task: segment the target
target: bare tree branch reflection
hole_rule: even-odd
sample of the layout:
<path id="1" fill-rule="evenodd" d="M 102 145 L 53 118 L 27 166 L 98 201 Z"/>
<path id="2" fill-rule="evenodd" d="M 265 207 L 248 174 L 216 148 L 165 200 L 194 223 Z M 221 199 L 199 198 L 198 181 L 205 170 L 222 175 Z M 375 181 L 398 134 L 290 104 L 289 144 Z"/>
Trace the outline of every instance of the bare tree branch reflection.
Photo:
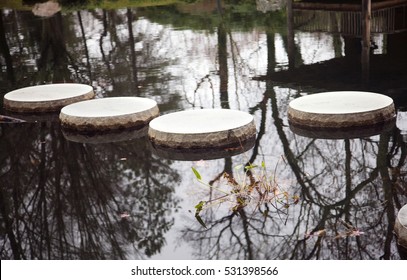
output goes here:
<path id="1" fill-rule="evenodd" d="M 88 72 L 89 80 L 92 81 L 92 71 L 89 53 L 88 45 L 87 45 L 84 27 L 81 12 L 79 11 L 77 11 L 77 15 L 82 37 L 83 42 L 83 46 L 85 53 L 87 70 Z"/>
<path id="2" fill-rule="evenodd" d="M 177 180 L 179 175 L 169 168 L 165 161 L 154 158 L 146 147 L 147 141 L 129 142 L 101 145 L 92 145 L 69 142 L 64 140 L 58 125 L 54 123 L 43 123 L 39 125 L 30 124 L 23 128 L 15 129 L 2 128 L 0 139 L 1 146 L 9 148 L 1 151 L 2 162 L 0 178 L 1 194 L 1 220 L 3 221 L 0 254 L 2 259 L 110 259 L 143 258 L 157 254 L 165 243 L 164 233 L 170 229 L 173 223 L 170 213 L 177 207 L 177 200 L 173 196 L 173 182 Z M 14 139 L 25 139 L 18 146 Z M 147 156 L 151 156 L 151 161 L 142 160 Z"/>
<path id="3" fill-rule="evenodd" d="M 7 72 L 8 78 L 12 84 L 15 84 L 15 77 L 13 67 L 13 63 L 9 47 L 7 41 L 6 34 L 4 26 L 3 17 L 3 12 L 4 11 L 0 10 L 0 51 L 2 54 L 4 58 L 6 65 Z"/>
<path id="4" fill-rule="evenodd" d="M 271 116 L 278 139 L 282 144 L 286 165 L 273 174 L 278 180 L 295 178 L 297 182 L 292 185 L 293 191 L 300 193 L 301 198 L 298 204 L 292 206 L 285 212 L 278 211 L 267 203 L 252 207 L 245 206 L 233 212 L 225 205 L 208 209 L 206 215 L 208 229 L 202 229 L 199 224 L 183 229 L 183 237 L 193 245 L 199 258 L 214 259 L 375 259 L 381 258 L 390 259 L 403 258 L 395 248 L 395 242 L 392 230 L 394 225 L 395 214 L 399 208 L 407 199 L 405 193 L 398 192 L 394 182 L 400 182 L 401 178 L 391 178 L 389 171 L 395 158 L 399 158 L 396 165 L 402 169 L 405 177 L 405 144 L 400 141 L 393 142 L 393 147 L 386 146 L 392 141 L 387 132 L 379 136 L 363 139 L 337 140 L 310 139 L 296 136 L 288 131 L 288 127 L 280 113 L 285 111 L 277 106 L 280 102 L 271 82 L 267 84 L 267 89 L 263 99 L 251 112 L 261 109 L 261 123 L 258 138 L 263 137 L 264 125 L 269 115 L 265 114 L 268 101 L 271 105 Z M 273 69 L 273 44 L 269 43 L 269 69 Z M 257 157 L 259 141 L 257 141 L 249 162 L 255 162 Z M 268 40 L 273 40 L 273 36 L 267 36 Z M 273 75 L 271 70 L 267 75 Z"/>

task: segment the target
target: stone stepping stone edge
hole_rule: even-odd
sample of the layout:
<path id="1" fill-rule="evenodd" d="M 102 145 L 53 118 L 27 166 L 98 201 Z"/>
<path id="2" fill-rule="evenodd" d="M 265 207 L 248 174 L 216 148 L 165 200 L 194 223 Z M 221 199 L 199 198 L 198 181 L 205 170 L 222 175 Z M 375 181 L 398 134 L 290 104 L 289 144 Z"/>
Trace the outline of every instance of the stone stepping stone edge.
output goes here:
<path id="1" fill-rule="evenodd" d="M 3 106 L 5 110 L 14 113 L 18 113 L 24 115 L 58 112 L 65 106 L 74 103 L 95 98 L 95 94 L 92 86 L 83 84 L 69 83 L 56 83 L 54 84 L 48 84 L 25 87 L 14 90 L 6 93 L 3 99 Z M 35 94 L 44 94 L 41 90 L 53 92 L 53 91 L 64 90 L 63 95 L 59 97 L 55 96 L 43 100 L 36 98 Z M 73 94 L 67 93 L 68 89 L 65 87 L 71 87 L 72 91 L 79 90 L 81 92 Z M 30 91 L 34 92 L 33 98 L 30 99 L 25 96 Z"/>
<path id="2" fill-rule="evenodd" d="M 369 92 L 348 91 L 328 92 L 317 93 L 300 97 L 291 101 L 287 111 L 287 115 L 289 124 L 300 128 L 309 128 L 323 130 L 327 131 L 332 130 L 334 131 L 339 129 L 343 130 L 348 129 L 366 128 L 370 126 L 374 126 L 396 121 L 396 115 L 394 103 L 390 97 L 381 94 Z M 358 105 L 352 108 L 352 101 L 348 100 L 354 95 Z M 365 99 L 371 103 L 372 111 L 366 104 L 360 103 Z M 325 104 L 331 109 L 322 109 L 317 107 Z M 338 98 L 338 101 L 332 103 L 328 98 Z M 330 110 L 335 110 L 338 112 L 326 113 Z M 312 107 L 312 102 L 316 102 L 316 107 Z M 346 106 L 347 102 L 350 106 Z M 364 108 L 358 108 L 359 106 Z"/>
<path id="3" fill-rule="evenodd" d="M 177 150 L 194 150 L 203 152 L 213 149 L 236 149 L 243 148 L 247 142 L 251 142 L 256 136 L 256 127 L 253 116 L 245 112 L 236 110 L 224 109 L 201 109 L 197 110 L 189 110 L 170 113 L 154 120 L 150 123 L 149 128 L 148 135 L 153 147 L 158 148 L 176 151 Z M 222 123 L 213 124 L 217 117 L 221 118 L 223 117 L 228 120 Z M 177 128 L 174 124 L 177 119 L 181 120 L 179 124 L 185 126 Z M 207 114 L 209 118 L 201 122 L 199 120 Z M 189 117 L 190 119 L 184 124 L 182 120 Z M 234 118 L 242 117 L 242 120 Z M 233 120 L 230 124 L 227 122 Z M 212 124 L 217 127 L 211 127 Z M 165 123 L 168 123 L 168 128 Z"/>

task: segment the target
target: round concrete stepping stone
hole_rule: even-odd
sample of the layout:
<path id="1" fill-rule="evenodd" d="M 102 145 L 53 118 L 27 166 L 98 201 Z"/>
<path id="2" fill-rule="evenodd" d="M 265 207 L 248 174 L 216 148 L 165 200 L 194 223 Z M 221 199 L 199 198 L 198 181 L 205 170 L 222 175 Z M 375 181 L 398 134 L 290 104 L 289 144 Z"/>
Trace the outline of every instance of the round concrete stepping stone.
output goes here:
<path id="1" fill-rule="evenodd" d="M 59 117 L 63 128 L 76 131 L 83 132 L 107 131 L 114 130 L 127 129 L 131 128 L 134 129 L 143 127 L 151 120 L 159 115 L 159 110 L 155 101 L 151 99 L 138 97 L 112 97 L 83 101 L 66 106 L 62 108 Z"/>
<path id="2" fill-rule="evenodd" d="M 253 116 L 245 112 L 236 110 L 222 109 L 202 109 L 196 110 L 182 111 L 161 116 L 150 122 L 148 134 L 153 145 L 178 149 L 195 149 L 221 147 L 234 147 L 243 143 L 255 137 L 256 129 Z"/>
<path id="3" fill-rule="evenodd" d="M 290 102 L 288 110 L 288 119 L 290 123 L 299 126 L 315 128 L 316 127 L 329 128 L 357 127 L 374 125 L 390 121 L 395 119 L 395 109 L 393 101 L 390 97 L 380 94 L 370 92 L 348 91 L 339 91 L 335 92 L 327 92 L 309 95 L 298 98 Z"/>
<path id="4" fill-rule="evenodd" d="M 406 205 L 402 207 L 398 213 L 395 224 L 395 232 L 398 238 L 398 243 L 402 246 L 406 248 L 407 248 L 407 205 Z"/>
<path id="5" fill-rule="evenodd" d="M 10 111 L 22 113 L 32 113 L 53 112 L 58 111 L 63 107 L 69 104 L 85 100 L 92 99 L 95 95 L 92 87 L 88 85 L 69 83 L 64 83 L 60 84 L 50 84 L 27 87 L 15 90 L 8 93 L 4 96 L 4 108 Z"/>

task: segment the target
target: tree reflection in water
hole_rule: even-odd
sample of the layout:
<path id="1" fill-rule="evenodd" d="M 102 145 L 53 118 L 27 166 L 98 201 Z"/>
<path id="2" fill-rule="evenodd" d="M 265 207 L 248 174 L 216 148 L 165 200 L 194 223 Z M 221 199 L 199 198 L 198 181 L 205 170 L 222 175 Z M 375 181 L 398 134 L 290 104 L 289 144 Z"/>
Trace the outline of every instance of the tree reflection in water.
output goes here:
<path id="1" fill-rule="evenodd" d="M 271 82 L 267 82 L 266 90 L 260 104 L 252 109 L 252 113 L 261 109 L 258 138 L 248 163 L 256 163 L 267 155 L 258 154 L 260 141 L 264 133 L 264 125 L 270 117 L 267 113 L 267 104 L 271 104 L 271 117 L 275 131 L 282 146 L 286 165 L 277 169 L 275 174 L 269 174 L 276 178 L 277 182 L 287 182 L 291 191 L 301 196 L 300 203 L 289 208 L 286 217 L 277 211 L 270 211 L 271 207 L 266 203 L 232 212 L 228 209 L 210 208 L 205 216 L 207 229 L 203 228 L 196 222 L 194 226 L 185 228 L 182 232 L 184 239 L 193 244 L 198 258 L 211 259 L 390 259 L 405 258 L 405 254 L 395 248 L 393 229 L 396 213 L 406 202 L 406 146 L 395 129 L 370 138 L 329 140 L 308 138 L 294 135 L 283 118 L 286 108 L 278 108 L 279 102 Z M 274 37 L 270 32 L 267 36 L 268 56 L 268 75 L 272 74 L 275 66 Z M 230 160 L 225 162 L 224 171 L 233 176 Z M 213 195 L 211 191 L 207 196 L 210 200 Z M 269 143 L 270 147 L 278 146 L 275 143 Z"/>
<path id="2" fill-rule="evenodd" d="M 171 228 L 173 221 L 169 213 L 177 207 L 177 201 L 173 196 L 173 182 L 178 180 L 179 175 L 169 168 L 166 161 L 151 156 L 145 140 L 99 145 L 81 144 L 64 140 L 58 123 L 43 123 L 39 124 L 26 124 L 22 127 L 2 127 L 0 131 L 1 159 L 0 191 L 2 227 L 1 259 L 114 259 L 141 258 L 158 253 L 165 242 L 164 234 Z M 151 160 L 145 161 L 148 156 Z"/>
<path id="3" fill-rule="evenodd" d="M 285 181 L 289 173 L 297 178 L 297 183 L 292 182 L 291 190 L 302 197 L 297 205 L 291 205 L 286 216 L 277 211 L 271 211 L 273 207 L 265 203 L 254 207 L 246 207 L 234 212 L 220 208 L 212 208 L 204 215 L 208 229 L 204 229 L 198 224 L 183 231 L 184 238 L 194 244 L 200 258 L 217 259 L 392 259 L 404 258 L 396 251 L 393 230 L 396 212 L 405 204 L 406 185 L 405 154 L 406 148 L 401 139 L 391 139 L 392 147 L 388 147 L 390 133 L 365 139 L 343 140 L 333 140 L 311 139 L 296 136 L 288 142 L 288 133 L 281 125 L 277 131 L 282 142 L 285 146 L 286 165 L 278 169 L 277 174 L 272 174 L 278 180 Z M 278 116 L 273 116 L 278 126 Z"/>
<path id="4" fill-rule="evenodd" d="M 319 81 L 317 90 L 288 75 L 288 81 L 275 84 L 277 74 L 284 74 L 284 69 L 313 69 L 306 64 L 317 65 L 304 55 L 327 49 L 319 47 L 324 41 L 311 42 L 309 52 L 304 46 L 311 33 L 298 32 L 286 17 L 285 12 L 259 14 L 251 10 L 249 0 L 223 6 L 209 5 L 225 1 L 205 1 L 211 8 L 211 14 L 180 13 L 181 6 L 115 9 L 85 9 L 74 12 L 67 11 L 50 18 L 36 18 L 30 12 L 5 9 L 0 12 L 0 51 L 3 57 L 4 75 L 0 75 L 2 94 L 18 87 L 54 82 L 74 82 L 92 84 L 100 97 L 115 96 L 142 96 L 157 99 L 163 113 L 185 109 L 219 107 L 247 111 L 255 116 L 258 130 L 255 146 L 247 157 L 235 157 L 222 160 L 222 169 L 210 183 L 218 184 L 218 175 L 227 172 L 233 175 L 235 165 L 265 162 L 271 169 L 279 161 L 275 176 L 277 182 L 300 197 L 299 203 L 288 208 L 285 214 L 263 203 L 255 207 L 240 208 L 233 213 L 226 207 L 210 208 L 204 217 L 208 229 L 203 229 L 196 220 L 182 232 L 184 238 L 195 247 L 197 258 L 222 259 L 390 259 L 405 258 L 405 252 L 397 247 L 392 230 L 396 213 L 406 202 L 406 146 L 396 129 L 374 137 L 348 140 L 326 140 L 301 137 L 289 130 L 285 114 L 289 101 L 300 95 L 326 89 L 329 85 L 312 71 L 302 70 Z M 0 255 L 2 259 L 108 259 L 140 258 L 158 255 L 165 241 L 164 234 L 173 229 L 174 216 L 169 213 L 180 205 L 173 192 L 179 181 L 178 169 L 170 169 L 170 163 L 151 154 L 144 139 L 112 144 L 82 144 L 65 141 L 56 122 L 33 124 L 0 125 L 0 228 L 1 232 Z M 335 58 L 349 55 L 350 41 L 333 34 Z M 390 47 L 400 49 L 391 61 L 405 53 L 405 44 L 398 41 L 406 33 L 386 37 L 387 53 L 391 55 Z M 379 70 L 377 82 L 391 80 Z M 264 77 L 263 58 L 267 48 L 267 72 Z M 209 199 L 215 195 L 209 191 L 203 199 Z M 279 30 L 280 23 L 288 21 L 283 30 Z M 322 38 L 331 38 L 329 34 L 317 34 Z"/>
<path id="5" fill-rule="evenodd" d="M 393 230 L 395 215 L 406 201 L 405 179 L 406 173 L 405 161 L 406 145 L 402 142 L 396 129 L 369 138 L 333 140 L 311 139 L 294 135 L 288 128 L 288 124 L 285 118 L 286 107 L 291 97 L 278 96 L 271 81 L 266 81 L 266 89 L 261 102 L 249 110 L 259 118 L 258 136 L 249 161 L 258 164 L 263 158 L 274 159 L 260 150 L 260 141 L 263 149 L 270 148 L 267 153 L 279 157 L 279 146 L 286 161 L 285 166 L 281 166 L 274 175 L 278 182 L 287 182 L 292 191 L 301 196 L 300 203 L 290 208 L 287 217 L 283 217 L 275 212 L 267 211 L 268 205 L 263 204 L 256 208 L 244 208 L 232 213 L 227 207 L 210 208 L 204 217 L 208 229 L 203 229 L 199 223 L 184 228 L 182 232 L 184 239 L 194 246 L 197 258 L 210 259 L 388 259 L 406 258 L 401 252 L 397 250 Z M 270 32 L 267 36 L 268 58 L 268 76 L 272 75 L 275 65 L 274 36 Z M 232 175 L 232 161 L 226 158 L 223 170 Z M 197 200 L 211 200 L 214 194 L 210 192 L 202 198 Z M 272 128 L 267 127 L 269 139 L 264 136 L 266 123 L 272 123 Z M 217 176 L 210 183 L 215 183 Z M 266 111 L 271 107 L 271 113 Z M 272 136 L 277 135 L 277 139 Z"/>

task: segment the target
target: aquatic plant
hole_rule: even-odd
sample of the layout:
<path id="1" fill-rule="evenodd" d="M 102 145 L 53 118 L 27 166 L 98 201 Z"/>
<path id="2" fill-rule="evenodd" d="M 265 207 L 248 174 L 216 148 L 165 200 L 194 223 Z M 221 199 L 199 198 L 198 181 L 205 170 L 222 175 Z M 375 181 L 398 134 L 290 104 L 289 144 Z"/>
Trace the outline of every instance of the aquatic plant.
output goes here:
<path id="1" fill-rule="evenodd" d="M 275 172 L 268 171 L 264 162 L 259 165 L 252 164 L 240 165 L 234 167 L 236 175 L 224 171 L 221 177 L 223 183 L 222 187 L 215 187 L 212 183 L 208 183 L 203 180 L 201 175 L 197 169 L 192 166 L 192 170 L 196 178 L 201 185 L 213 190 L 214 197 L 208 200 L 201 200 L 195 206 L 195 217 L 200 224 L 206 228 L 206 225 L 201 216 L 203 211 L 214 206 L 227 202 L 231 203 L 230 211 L 238 214 L 240 209 L 247 207 L 249 205 L 253 205 L 253 212 L 260 209 L 260 204 L 266 204 L 275 209 L 278 214 L 287 214 L 286 210 L 292 205 L 298 203 L 300 199 L 298 195 L 290 193 L 278 184 L 275 176 Z M 261 213 L 267 217 L 270 208 L 268 207 Z"/>

